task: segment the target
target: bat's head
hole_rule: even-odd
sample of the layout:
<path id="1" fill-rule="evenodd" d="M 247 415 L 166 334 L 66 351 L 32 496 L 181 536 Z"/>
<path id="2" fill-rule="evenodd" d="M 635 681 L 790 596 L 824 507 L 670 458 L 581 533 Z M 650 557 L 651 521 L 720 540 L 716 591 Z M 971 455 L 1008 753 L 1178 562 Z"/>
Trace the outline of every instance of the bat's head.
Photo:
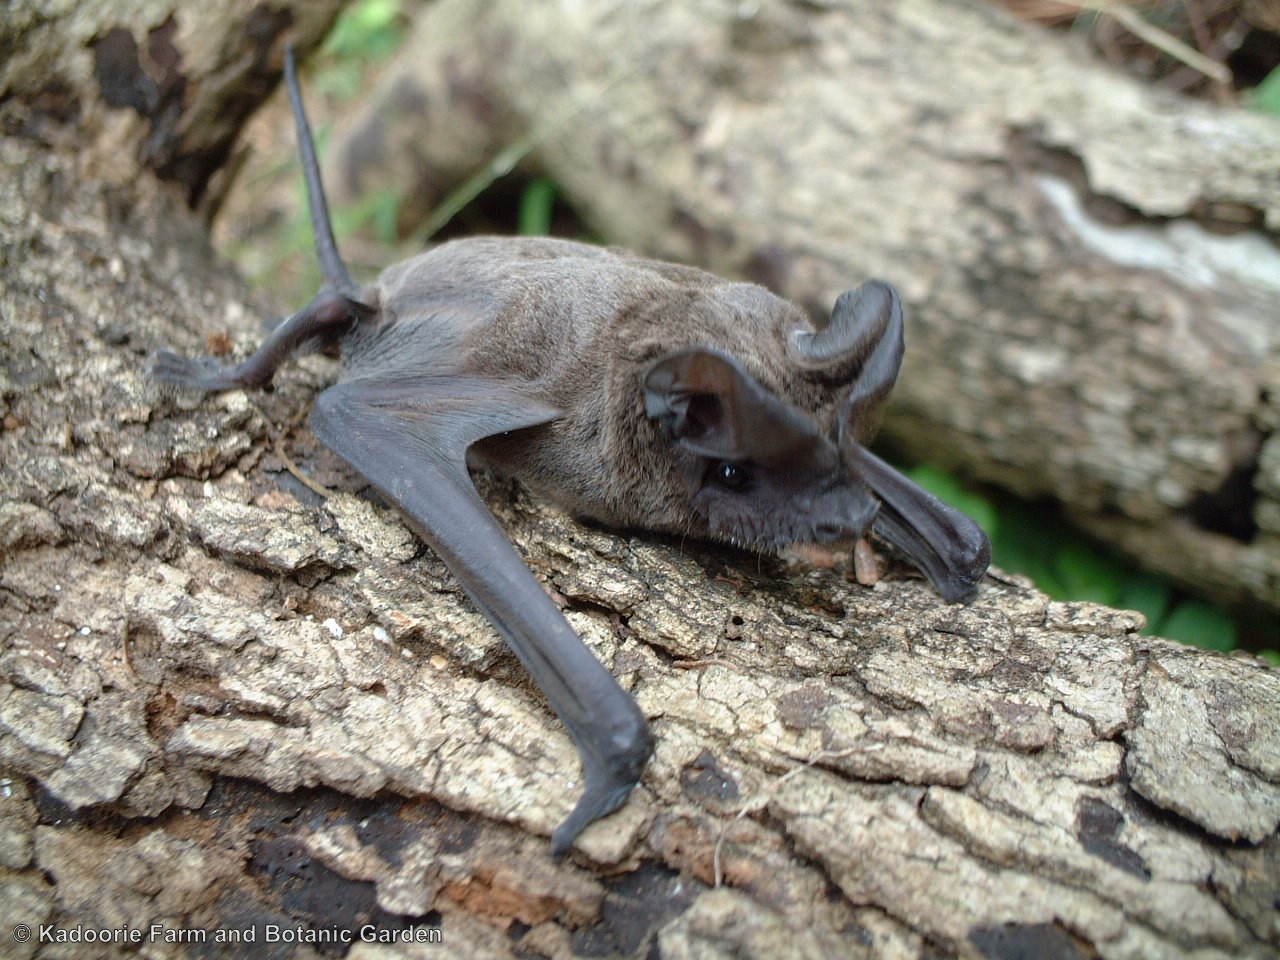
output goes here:
<path id="1" fill-rule="evenodd" d="M 896 292 L 885 283 L 871 282 L 842 296 L 823 330 L 793 332 L 790 342 L 791 359 L 802 375 L 833 384 L 839 411 L 833 435 L 823 430 L 816 417 L 764 387 L 734 356 L 708 347 L 689 347 L 661 357 L 648 366 L 643 381 L 647 414 L 658 423 L 669 440 L 688 455 L 691 503 L 717 539 L 771 551 L 791 544 L 849 544 L 873 531 L 922 570 L 946 600 L 970 600 L 989 562 L 989 542 L 972 520 L 941 502 L 862 448 L 897 377 L 903 354 L 902 310 Z"/>

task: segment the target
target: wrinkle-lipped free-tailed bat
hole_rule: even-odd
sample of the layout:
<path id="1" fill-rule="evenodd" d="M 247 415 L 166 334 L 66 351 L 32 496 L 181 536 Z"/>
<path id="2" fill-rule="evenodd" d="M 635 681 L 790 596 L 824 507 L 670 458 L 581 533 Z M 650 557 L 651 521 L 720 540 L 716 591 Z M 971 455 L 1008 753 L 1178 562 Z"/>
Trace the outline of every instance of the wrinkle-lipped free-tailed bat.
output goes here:
<path id="1" fill-rule="evenodd" d="M 904 348 L 899 298 L 889 285 L 872 281 L 839 297 L 830 320 L 816 330 L 796 307 L 755 285 L 727 282 L 703 271 L 564 240 L 483 238 L 450 242 L 388 269 L 367 288 L 354 285 L 337 251 L 290 50 L 286 68 L 324 284 L 314 301 L 281 323 L 256 353 L 238 366 L 159 353 L 151 358 L 150 373 L 158 381 L 205 392 L 266 385 L 287 358 L 338 346 L 343 360 L 339 382 L 318 395 L 310 418 L 315 435 L 368 480 L 440 556 L 532 675 L 580 749 L 586 786 L 573 811 L 552 835 L 553 852 L 564 853 L 584 826 L 620 807 L 638 781 L 652 749 L 652 735 L 637 705 L 577 637 L 480 500 L 468 474 L 469 463 L 512 476 L 574 514 L 619 526 L 698 535 L 767 551 L 791 544 L 851 543 L 873 532 L 921 569 L 946 601 L 970 600 L 989 563 L 989 543 L 978 525 L 922 490 L 862 446 L 898 374 Z"/>

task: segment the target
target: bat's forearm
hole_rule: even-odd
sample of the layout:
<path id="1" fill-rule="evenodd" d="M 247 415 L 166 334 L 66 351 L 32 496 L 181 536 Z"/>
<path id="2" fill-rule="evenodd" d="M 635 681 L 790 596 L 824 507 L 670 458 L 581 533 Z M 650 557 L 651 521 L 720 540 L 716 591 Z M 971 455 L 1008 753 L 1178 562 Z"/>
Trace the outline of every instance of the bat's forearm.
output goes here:
<path id="1" fill-rule="evenodd" d="M 632 699 L 575 634 L 536 581 L 513 552 L 512 561 L 520 563 L 530 583 L 523 589 L 504 574 L 478 581 L 458 577 L 475 603 L 495 626 L 541 688 L 578 747 L 585 780 L 584 788 L 573 810 L 552 835 L 552 853 L 557 856 L 565 854 L 584 827 L 621 807 L 639 780 L 654 746 L 648 723 Z"/>
<path id="2" fill-rule="evenodd" d="M 565 854 L 583 828 L 621 806 L 637 783 L 654 745 L 648 724 L 635 703 L 574 632 L 477 497 L 464 475 L 447 494 L 439 486 L 430 495 L 437 500 L 427 525 L 416 524 L 419 533 L 445 561 L 481 612 L 490 620 L 536 682 L 579 748 L 585 780 L 584 790 L 569 817 L 554 831 L 552 853 Z M 387 494 L 415 517 L 422 515 L 409 507 L 416 491 L 400 488 Z"/>
<path id="3" fill-rule="evenodd" d="M 553 851 L 562 855 L 585 826 L 621 806 L 636 783 L 652 750 L 652 735 L 638 706 L 580 640 L 517 553 L 474 490 L 463 459 L 475 430 L 515 429 L 546 420 L 550 411 L 481 381 L 441 378 L 391 387 L 376 383 L 345 383 L 331 388 L 317 399 L 311 423 L 319 439 L 366 477 L 406 518 L 418 534 L 429 543 L 528 670 L 575 741 L 583 763 L 585 786 L 577 805 L 553 836 Z M 416 408 L 400 400 L 404 389 L 415 399 Z"/>

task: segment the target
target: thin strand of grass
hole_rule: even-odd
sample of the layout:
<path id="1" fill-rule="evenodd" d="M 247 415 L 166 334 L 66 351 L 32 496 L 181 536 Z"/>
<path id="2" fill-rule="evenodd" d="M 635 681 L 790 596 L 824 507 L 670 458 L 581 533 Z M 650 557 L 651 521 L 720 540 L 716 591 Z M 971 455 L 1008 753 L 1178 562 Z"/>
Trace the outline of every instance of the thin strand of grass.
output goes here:
<path id="1" fill-rule="evenodd" d="M 1084 10 L 1092 10 L 1110 16 L 1130 32 L 1145 42 L 1219 83 L 1230 84 L 1232 79 L 1231 69 L 1208 57 L 1146 20 L 1129 5 L 1108 0 L 1062 0 Z"/>
<path id="2" fill-rule="evenodd" d="M 407 238 L 406 245 L 416 251 L 423 246 L 455 216 L 500 178 L 507 175 L 528 155 L 566 124 L 600 99 L 621 80 L 637 71 L 634 67 L 616 73 L 595 89 L 581 93 L 529 132 L 498 152 L 483 166 L 441 201 L 430 217 Z"/>
<path id="3" fill-rule="evenodd" d="M 288 471 L 300 482 L 310 490 L 326 500 L 332 496 L 332 492 L 304 473 L 283 449 L 283 438 L 274 446 L 274 452 Z"/>
<path id="4" fill-rule="evenodd" d="M 738 811 L 732 818 L 722 821 L 713 852 L 713 887 L 718 888 L 724 885 L 722 861 L 722 849 L 729 830 L 735 823 L 764 808 L 783 785 L 800 773 L 822 763 L 844 758 L 860 752 L 867 753 L 883 749 L 883 744 L 862 745 L 835 751 L 822 751 L 784 773 L 765 783 L 755 795 L 745 800 Z"/>

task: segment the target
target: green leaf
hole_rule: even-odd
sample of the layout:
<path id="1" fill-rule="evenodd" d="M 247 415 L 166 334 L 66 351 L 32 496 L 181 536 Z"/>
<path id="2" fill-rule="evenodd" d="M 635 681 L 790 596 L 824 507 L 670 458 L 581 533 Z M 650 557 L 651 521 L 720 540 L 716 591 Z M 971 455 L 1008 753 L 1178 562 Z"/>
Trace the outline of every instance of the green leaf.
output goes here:
<path id="1" fill-rule="evenodd" d="M 1123 585 L 1115 605 L 1122 608 L 1136 610 L 1146 617 L 1148 624 L 1146 632 L 1160 635 L 1173 592 L 1170 582 L 1159 574 L 1141 571 L 1128 578 Z"/>
<path id="2" fill-rule="evenodd" d="M 1229 651 L 1237 647 L 1236 622 L 1221 608 L 1203 601 L 1189 600 L 1178 605 L 1161 625 L 1161 635 L 1185 643 L 1212 650 Z"/>
<path id="3" fill-rule="evenodd" d="M 1280 66 L 1270 72 L 1258 86 L 1246 92 L 1245 99 L 1249 106 L 1256 110 L 1274 115 L 1280 115 Z"/>
<path id="4" fill-rule="evenodd" d="M 1060 581 L 1071 599 L 1088 601 L 1113 606 L 1118 602 L 1124 582 L 1129 578 L 1130 572 L 1124 564 L 1113 555 L 1106 554 L 1082 540 L 1073 538 L 1058 549 L 1054 558 L 1054 565 L 1058 573 Z"/>
<path id="5" fill-rule="evenodd" d="M 1055 557 L 1064 539 L 1059 522 L 1045 519 L 1044 512 L 1019 501 L 1009 499 L 1001 502 L 999 519 L 992 537 L 993 562 L 999 567 L 1031 577 L 1036 586 L 1055 600 L 1072 599 L 1060 579 Z"/>
<path id="6" fill-rule="evenodd" d="M 1126 561 L 1104 549 L 1070 527 L 1053 506 L 1023 501 L 1015 497 L 1000 497 L 995 503 L 966 489 L 951 475 L 927 465 L 905 471 L 920 486 L 978 520 L 991 536 L 993 564 L 1030 578 L 1040 590 L 1055 600 L 1095 602 L 1140 611 L 1149 621 L 1146 632 L 1202 647 L 1227 651 L 1238 647 L 1241 625 L 1222 608 L 1199 601 L 1179 601 L 1171 582 L 1159 574 L 1136 570 Z"/>
<path id="7" fill-rule="evenodd" d="M 324 54 L 340 60 L 355 59 L 376 60 L 385 59 L 395 50 L 400 38 L 400 0 L 362 0 L 343 9 L 323 45 Z"/>
<path id="8" fill-rule="evenodd" d="M 397 239 L 397 223 L 402 197 L 396 188 L 384 185 L 372 191 L 354 203 L 334 210 L 333 215 L 335 236 L 340 240 L 353 234 L 367 226 L 371 227 L 379 244 L 393 245 Z"/>
<path id="9" fill-rule="evenodd" d="M 518 214 L 518 233 L 523 236 L 546 236 L 550 231 L 557 190 L 554 181 L 541 176 L 527 185 L 521 195 Z"/>

